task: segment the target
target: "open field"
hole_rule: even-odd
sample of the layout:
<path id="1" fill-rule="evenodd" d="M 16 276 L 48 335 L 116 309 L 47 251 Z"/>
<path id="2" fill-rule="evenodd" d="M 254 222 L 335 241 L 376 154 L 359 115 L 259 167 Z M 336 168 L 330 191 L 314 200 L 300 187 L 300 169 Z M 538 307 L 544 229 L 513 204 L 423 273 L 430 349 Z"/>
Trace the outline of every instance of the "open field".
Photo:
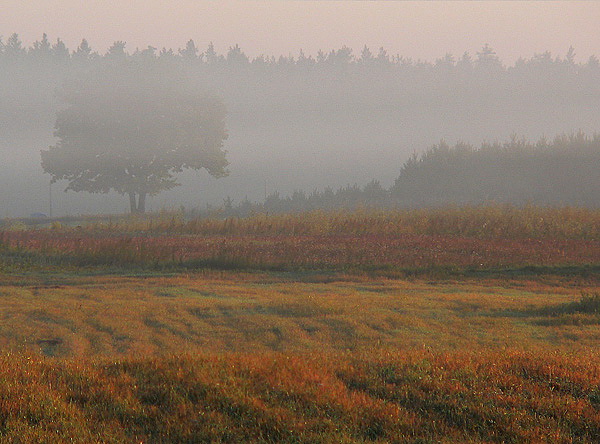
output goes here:
<path id="1" fill-rule="evenodd" d="M 2 233 L 0 288 L 0 441 L 5 442 L 459 442 L 598 442 L 600 438 L 600 240 L 597 235 L 598 211 L 525 209 L 502 212 L 472 209 L 465 212 L 424 212 L 421 220 L 400 213 L 279 216 L 229 221 L 134 220 L 109 226 L 56 227 L 40 230 L 8 230 Z M 493 224 L 489 232 L 475 232 L 480 223 Z M 546 234 L 527 219 L 552 227 Z M 449 229 L 463 217 L 463 225 Z"/>
<path id="2" fill-rule="evenodd" d="M 600 303 L 595 282 L 579 279 L 511 280 L 411 281 L 325 274 L 209 272 L 174 276 L 5 276 L 1 288 L 3 307 L 0 334 L 4 352 L 0 358 L 0 435 L 7 443 L 20 436 L 24 441 L 127 442 L 251 441 L 258 442 L 363 442 L 368 441 L 433 442 L 520 442 L 524 441 L 595 442 L 600 435 L 600 357 L 597 346 L 600 335 Z"/>
<path id="3" fill-rule="evenodd" d="M 436 351 L 486 349 L 554 350 L 571 351 L 596 345 L 600 337 L 600 312 L 553 312 L 552 308 L 580 300 L 582 294 L 594 294 L 598 289 L 596 283 L 581 280 L 563 282 L 549 278 L 544 282 L 517 280 L 408 281 L 325 274 L 206 272 L 199 274 L 168 276 L 102 276 L 24 277 L 16 282 L 5 279 L 0 288 L 3 307 L 0 328 L 0 339 L 3 349 L 23 350 L 61 357 L 116 357 L 176 354 L 180 352 L 220 352 L 267 351 L 291 352 L 334 351 L 367 351 L 374 347 L 407 350 L 428 348 Z"/>
<path id="4" fill-rule="evenodd" d="M 28 230 L 22 225 L 0 232 L 0 266 L 7 270 L 53 265 L 60 267 L 100 266 L 117 269 L 194 270 L 207 268 L 218 269 L 282 271 L 319 270 L 372 273 L 393 277 L 427 273 L 476 274 L 528 269 L 534 273 L 556 270 L 558 274 L 597 273 L 600 262 L 600 211 L 566 208 L 560 209 L 495 207 L 462 209 L 367 212 L 314 213 L 276 216 L 259 215 L 245 219 L 204 219 L 186 220 L 177 214 L 167 214 L 156 217 L 121 219 L 117 222 L 92 223 L 75 227 L 64 227 L 59 223 L 50 229 Z"/>

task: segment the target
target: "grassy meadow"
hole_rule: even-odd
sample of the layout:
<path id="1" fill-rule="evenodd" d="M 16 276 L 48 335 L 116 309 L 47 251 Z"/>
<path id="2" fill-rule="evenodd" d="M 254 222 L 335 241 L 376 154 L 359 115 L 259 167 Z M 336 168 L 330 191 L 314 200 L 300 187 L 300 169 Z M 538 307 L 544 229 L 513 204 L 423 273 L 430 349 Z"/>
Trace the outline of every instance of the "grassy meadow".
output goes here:
<path id="1" fill-rule="evenodd" d="M 431 210 L 350 212 L 187 220 L 177 213 L 98 222 L 91 219 L 80 225 L 33 228 L 17 222 L 6 222 L 0 235 L 0 442 L 159 442 L 448 442 L 599 442 L 600 430 L 600 210 L 484 207 Z"/>

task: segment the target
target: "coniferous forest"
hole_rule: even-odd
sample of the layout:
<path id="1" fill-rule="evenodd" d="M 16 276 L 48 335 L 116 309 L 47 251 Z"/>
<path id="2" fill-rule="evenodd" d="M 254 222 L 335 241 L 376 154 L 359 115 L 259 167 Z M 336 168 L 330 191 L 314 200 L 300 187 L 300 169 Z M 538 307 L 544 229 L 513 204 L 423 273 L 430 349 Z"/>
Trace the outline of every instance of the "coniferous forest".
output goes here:
<path id="1" fill-rule="evenodd" d="M 598 177 L 592 166 L 598 151 L 596 135 L 600 94 L 600 65 L 596 56 L 579 62 L 574 48 L 565 48 L 565 54 L 540 53 L 506 64 L 487 43 L 476 54 L 449 55 L 434 61 L 415 60 L 366 47 L 356 52 L 346 47 L 312 54 L 248 57 L 238 45 L 231 46 L 225 54 L 218 54 L 211 43 L 199 48 L 191 39 L 182 49 L 128 48 L 125 42 L 117 41 L 106 51 L 96 51 L 84 39 L 77 48 L 69 48 L 60 40 L 44 35 L 27 48 L 14 33 L 0 43 L 0 148 L 2 152 L 2 217 L 48 211 L 49 177 L 40 167 L 40 152 L 55 143 L 53 130 L 58 112 L 66 106 L 59 92 L 101 66 L 132 66 L 141 73 L 147 69 L 161 72 L 160 84 L 173 86 L 183 74 L 194 91 L 220 97 L 227 111 L 227 153 L 229 176 L 216 180 L 204 173 L 189 171 L 178 176 L 182 186 L 152 197 L 147 206 L 150 210 L 183 205 L 189 208 L 241 204 L 265 201 L 267 197 L 294 198 L 359 188 L 388 205 L 415 206 L 489 201 L 518 203 L 598 205 Z M 62 193 L 66 183 L 53 185 L 54 213 L 63 214 L 127 211 L 128 200 L 115 194 Z M 550 176 L 560 179 L 552 186 L 543 181 Z"/>

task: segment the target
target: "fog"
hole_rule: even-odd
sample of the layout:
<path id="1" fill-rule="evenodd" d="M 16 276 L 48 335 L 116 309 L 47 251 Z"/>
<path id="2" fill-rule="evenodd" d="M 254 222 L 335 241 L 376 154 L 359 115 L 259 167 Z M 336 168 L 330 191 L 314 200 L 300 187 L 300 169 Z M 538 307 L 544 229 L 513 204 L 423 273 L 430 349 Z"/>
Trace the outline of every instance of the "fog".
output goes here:
<path id="1" fill-rule="evenodd" d="M 600 104 L 600 64 L 594 55 L 582 59 L 572 47 L 562 53 L 539 52 L 510 62 L 502 60 L 493 47 L 484 44 L 476 51 L 447 55 L 431 60 L 394 55 L 384 48 L 338 47 L 316 52 L 281 56 L 250 56 L 236 44 L 221 53 L 212 46 L 198 48 L 191 40 L 182 50 L 125 48 L 120 64 L 112 64 L 109 73 L 100 79 L 95 73 L 105 68 L 122 44 L 103 50 L 69 47 L 55 37 L 48 41 L 41 39 L 28 46 L 16 35 L 5 37 L 0 48 L 0 188 L 0 217 L 22 217 L 38 212 L 49 214 L 51 194 L 53 216 L 95 213 L 118 213 L 130 210 L 128 199 L 112 191 L 107 194 L 63 192 L 69 183 L 60 180 L 49 188 L 50 176 L 42 172 L 40 152 L 58 143 L 53 134 L 57 113 L 69 106 L 64 94 L 81 82 L 90 90 L 102 82 L 102 99 L 123 111 L 123 91 L 116 87 L 122 69 L 135 68 L 127 81 L 145 83 L 150 72 L 153 78 L 138 99 L 150 106 L 164 99 L 166 89 L 176 94 L 218 96 L 228 111 L 226 122 L 229 137 L 224 142 L 230 175 L 216 179 L 204 170 L 188 169 L 176 176 L 182 185 L 148 198 L 147 210 L 222 204 L 224 199 L 259 201 L 277 190 L 282 196 L 297 190 L 311 191 L 379 180 L 386 189 L 392 186 L 406 160 L 415 152 L 422 152 L 442 139 L 452 143 L 463 141 L 474 144 L 505 140 L 514 134 L 531 139 L 582 130 L 590 135 L 599 130 Z M 146 128 L 146 138 L 153 132 L 150 121 L 139 115 L 137 127 Z"/>

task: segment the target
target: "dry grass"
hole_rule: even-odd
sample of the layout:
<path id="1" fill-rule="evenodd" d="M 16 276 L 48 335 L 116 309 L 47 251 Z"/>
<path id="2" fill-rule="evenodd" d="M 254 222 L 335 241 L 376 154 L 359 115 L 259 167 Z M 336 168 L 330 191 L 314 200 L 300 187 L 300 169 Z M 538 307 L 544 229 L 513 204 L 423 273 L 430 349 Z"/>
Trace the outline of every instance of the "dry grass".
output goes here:
<path id="1" fill-rule="evenodd" d="M 515 207 L 505 205 L 471 207 L 451 207 L 435 209 L 395 210 L 321 211 L 278 215 L 258 214 L 244 218 L 201 218 L 186 220 L 181 213 L 164 212 L 140 217 L 136 216 L 95 223 L 89 220 L 82 228 L 93 231 L 120 232 L 143 232 L 154 233 L 210 235 L 297 235 L 324 236 L 336 235 L 349 236 L 365 235 L 382 236 L 413 235 L 447 235 L 488 239 L 502 238 L 507 239 L 575 239 L 600 240 L 600 210 L 571 207 Z"/>
<path id="2" fill-rule="evenodd" d="M 513 209 L 502 215 L 494 209 L 469 209 L 464 211 L 282 216 L 270 219 L 262 216 L 240 221 L 174 221 L 175 235 L 145 218 L 118 226 L 4 232 L 0 248 L 0 348 L 0 443 L 70 442 L 158 443 L 169 442 L 414 442 L 526 442 L 600 442 L 600 352 L 599 278 L 600 252 L 596 211 Z M 447 267 L 458 273 L 426 273 L 409 279 L 400 273 L 372 273 L 373 269 L 397 271 L 404 267 L 416 271 Z M 477 279 L 466 271 L 497 270 Z M 528 273 L 510 272 L 523 265 L 531 267 Z M 475 232 L 481 222 L 492 231 Z M 554 272 L 536 274 L 543 265 Z"/>
<path id="3" fill-rule="evenodd" d="M 579 314 L 583 322 L 551 325 L 556 318 L 546 308 L 579 300 L 581 291 L 595 291 L 598 287 L 568 286 L 559 282 L 543 284 L 525 281 L 503 282 L 497 280 L 481 281 L 433 282 L 394 280 L 373 281 L 365 277 L 315 275 L 296 279 L 288 275 L 269 275 L 212 272 L 187 276 L 165 277 L 104 277 L 72 278 L 51 283 L 31 281 L 17 285 L 8 281 L 0 287 L 3 308 L 0 320 L 0 343 L 3 348 L 63 357 L 113 357 L 159 355 L 183 352 L 263 351 L 304 352 L 317 350 L 356 351 L 383 348 L 454 350 L 511 348 L 527 350 L 571 350 L 594 346 L 600 336 L 600 324 L 597 313 Z"/>
<path id="4" fill-rule="evenodd" d="M 435 273 L 473 273 L 481 270 L 514 269 L 529 267 L 572 267 L 579 273 L 598 269 L 600 262 L 600 211 L 573 209 L 490 207 L 460 209 L 339 213 L 316 213 L 276 216 L 259 215 L 244 219 L 199 219 L 187 221 L 174 215 L 151 216 L 131 219 L 112 224 L 89 224 L 83 227 L 33 230 L 11 230 L 0 232 L 0 265 L 6 269 L 47 264 L 61 266 L 107 266 L 120 268 L 185 269 L 209 268 L 247 270 L 296 270 L 300 269 L 374 272 L 380 275 L 400 276 L 427 271 Z"/>
<path id="5" fill-rule="evenodd" d="M 553 353 L 495 352 L 472 352 L 456 354 L 396 350 L 392 352 L 361 354 L 338 353 L 334 355 L 321 353 L 306 355 L 271 353 L 184 356 L 156 359 L 129 359 L 115 363 L 49 362 L 43 359 L 4 354 L 0 359 L 0 436 L 4 442 L 115 442 L 287 442 L 291 443 L 430 442 L 453 443 L 525 442 L 594 443 L 600 438 L 600 416 L 599 411 L 600 357 L 596 351 L 584 357 Z"/>

